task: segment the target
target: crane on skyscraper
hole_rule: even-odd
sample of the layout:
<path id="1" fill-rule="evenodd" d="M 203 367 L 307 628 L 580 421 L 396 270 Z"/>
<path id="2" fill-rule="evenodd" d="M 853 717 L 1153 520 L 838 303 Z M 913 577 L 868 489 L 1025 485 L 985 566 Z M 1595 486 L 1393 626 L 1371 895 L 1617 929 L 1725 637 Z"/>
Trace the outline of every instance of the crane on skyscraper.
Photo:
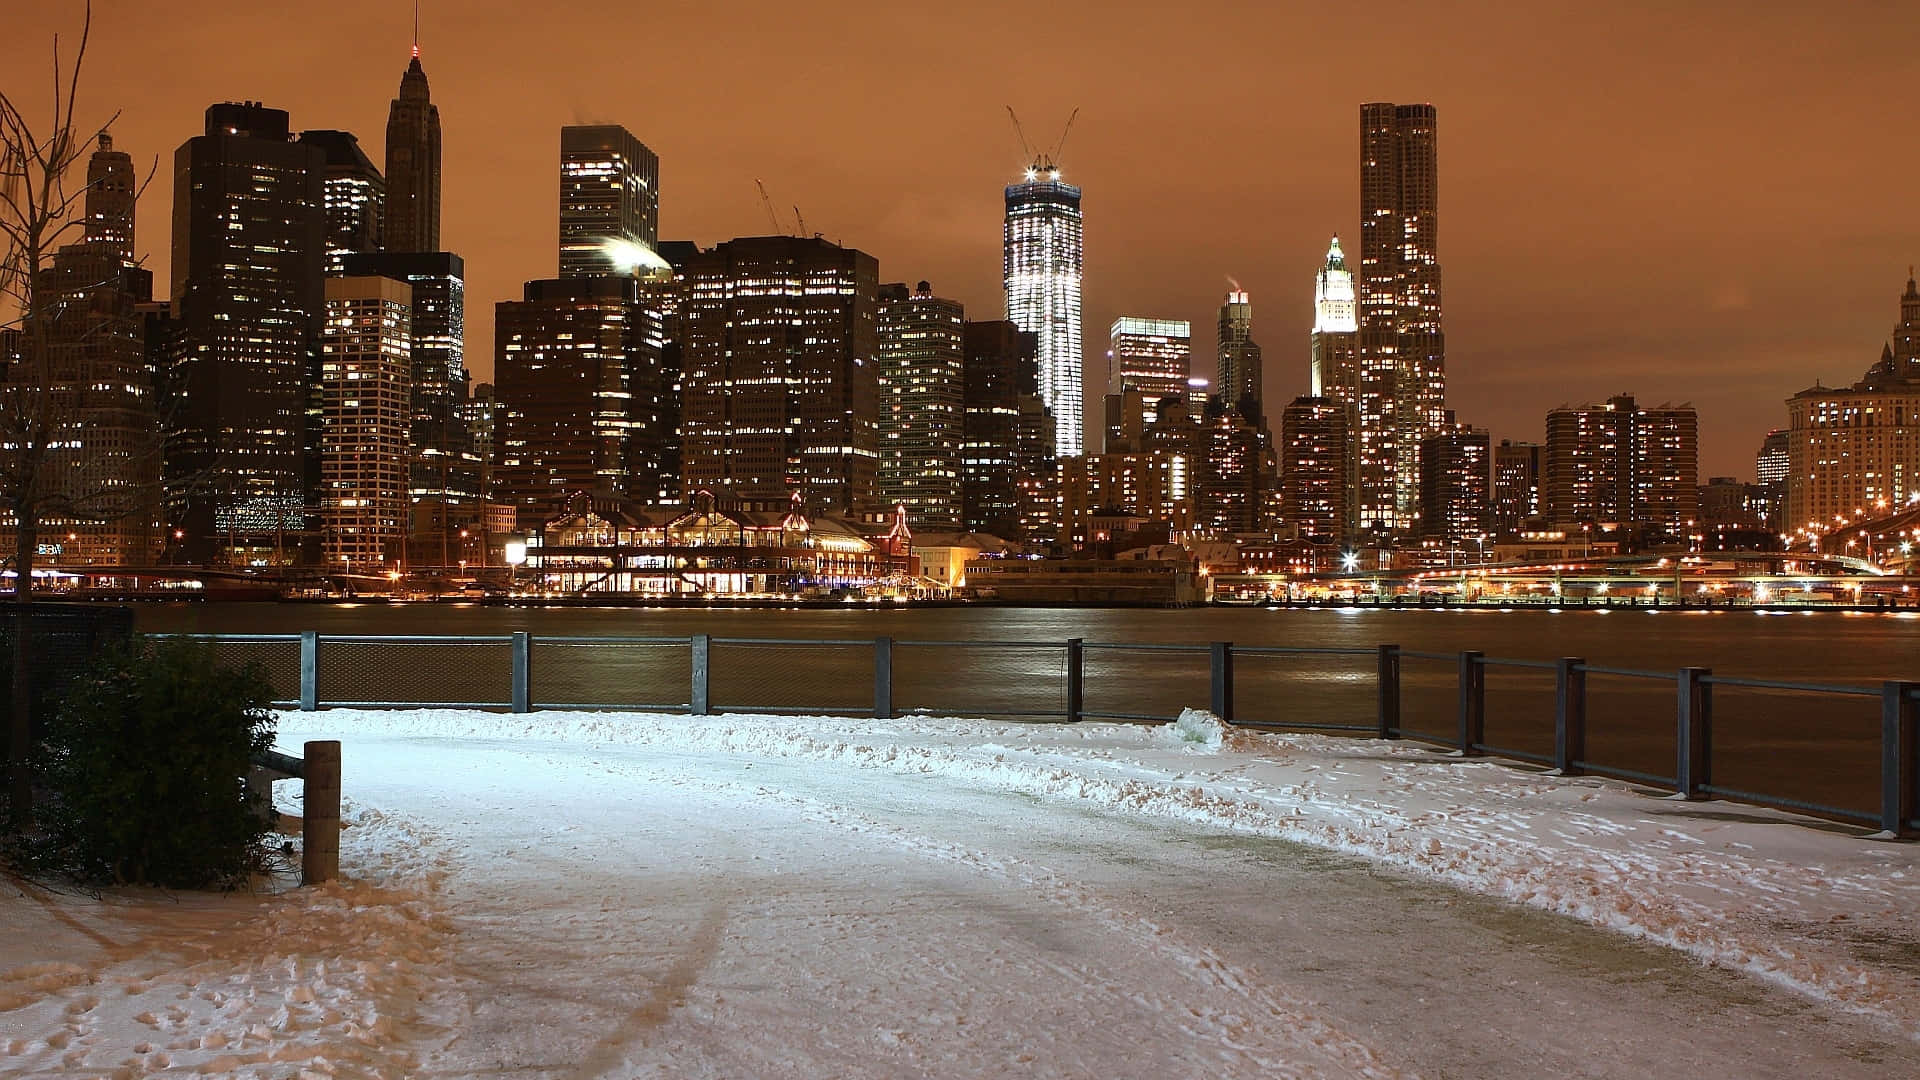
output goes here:
<path id="1" fill-rule="evenodd" d="M 1074 108 L 1060 135 L 1050 147 L 1036 153 L 1025 135 L 1024 130 L 1013 108 L 1008 104 L 1007 111 L 1012 122 L 1030 173 L 1036 173 L 1041 170 L 1058 172 L 1058 162 L 1079 110 Z"/>

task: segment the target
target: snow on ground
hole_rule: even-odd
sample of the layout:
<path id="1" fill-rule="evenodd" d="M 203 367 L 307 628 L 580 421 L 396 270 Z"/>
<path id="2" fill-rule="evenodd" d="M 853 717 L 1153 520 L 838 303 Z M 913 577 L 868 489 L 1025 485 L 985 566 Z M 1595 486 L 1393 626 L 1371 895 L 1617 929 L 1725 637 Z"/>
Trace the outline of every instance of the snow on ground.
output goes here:
<path id="1" fill-rule="evenodd" d="M 1628 1076 L 1707 1070 L 1738 1076 L 1885 1075 L 1920 1069 L 1920 859 L 1911 845 L 1878 843 L 1762 809 L 1664 800 L 1611 780 L 1561 778 L 1396 743 L 1247 733 L 1197 713 L 1162 728 L 974 721 L 339 710 L 283 716 L 285 749 L 305 738 L 342 738 L 351 826 L 342 839 L 343 884 L 215 898 L 117 890 L 98 900 L 0 885 L 0 1076 L 1001 1076 Z"/>

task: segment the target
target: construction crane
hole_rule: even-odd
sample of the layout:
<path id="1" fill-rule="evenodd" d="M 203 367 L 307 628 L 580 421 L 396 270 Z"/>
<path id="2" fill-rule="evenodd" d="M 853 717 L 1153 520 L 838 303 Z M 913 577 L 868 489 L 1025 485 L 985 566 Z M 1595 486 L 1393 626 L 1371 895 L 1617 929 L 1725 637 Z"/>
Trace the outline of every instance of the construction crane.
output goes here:
<path id="1" fill-rule="evenodd" d="M 769 219 L 772 230 L 772 235 L 786 235 L 785 231 L 778 219 L 769 195 L 762 181 L 756 178 L 754 181 L 765 210 Z"/>
<path id="2" fill-rule="evenodd" d="M 799 207 L 795 204 L 792 208 L 794 214 L 796 231 L 794 235 L 802 238 L 806 238 L 812 235 L 808 233 L 804 220 Z"/>
<path id="3" fill-rule="evenodd" d="M 1036 152 L 1026 136 L 1023 127 L 1011 105 L 1006 107 L 1022 149 L 1023 157 L 1027 165 L 1030 180 L 1042 171 L 1057 173 L 1059 168 L 1058 164 L 1067 138 L 1077 117 L 1078 107 L 1073 110 L 1060 135 L 1051 146 Z"/>

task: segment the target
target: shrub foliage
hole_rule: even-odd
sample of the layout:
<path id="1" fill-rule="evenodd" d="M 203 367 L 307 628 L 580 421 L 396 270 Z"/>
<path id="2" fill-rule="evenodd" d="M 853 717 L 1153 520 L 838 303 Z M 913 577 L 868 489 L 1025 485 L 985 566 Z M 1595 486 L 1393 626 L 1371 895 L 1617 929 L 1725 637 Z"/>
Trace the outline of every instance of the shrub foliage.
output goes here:
<path id="1" fill-rule="evenodd" d="M 38 765 L 48 798 L 39 816 L 42 829 L 31 860 L 38 869 L 65 873 L 90 884 L 150 884 L 176 888 L 234 887 L 259 865 L 265 823 L 247 802 L 243 783 L 252 753 L 272 746 L 275 720 L 268 681 L 257 667 L 235 668 L 220 665 L 209 645 L 185 639 L 150 640 L 108 655 L 71 685 L 39 748 Z"/>

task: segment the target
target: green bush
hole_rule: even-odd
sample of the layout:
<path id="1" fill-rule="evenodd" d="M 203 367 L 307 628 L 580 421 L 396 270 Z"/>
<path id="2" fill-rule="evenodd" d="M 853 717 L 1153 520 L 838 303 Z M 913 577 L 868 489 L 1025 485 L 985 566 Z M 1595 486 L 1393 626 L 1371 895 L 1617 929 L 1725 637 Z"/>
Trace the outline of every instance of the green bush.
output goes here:
<path id="1" fill-rule="evenodd" d="M 269 683 L 258 667 L 234 668 L 219 665 L 209 645 L 185 639 L 160 639 L 112 653 L 70 685 L 38 750 L 37 764 L 47 795 L 30 861 L 37 869 L 68 874 L 86 883 L 150 884 L 176 888 L 234 887 L 260 865 L 265 824 L 246 800 L 243 783 L 252 753 L 272 746 L 275 724 Z"/>

